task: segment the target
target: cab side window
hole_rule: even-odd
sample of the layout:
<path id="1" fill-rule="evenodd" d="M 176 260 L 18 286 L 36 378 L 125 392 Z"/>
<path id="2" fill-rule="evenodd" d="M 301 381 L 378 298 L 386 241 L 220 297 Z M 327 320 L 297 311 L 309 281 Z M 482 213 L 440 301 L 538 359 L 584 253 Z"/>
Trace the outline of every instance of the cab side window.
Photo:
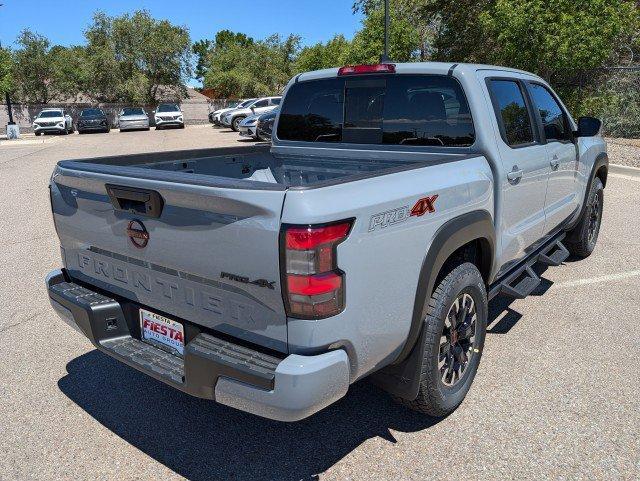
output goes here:
<path id="1" fill-rule="evenodd" d="M 568 141 L 572 141 L 572 134 L 566 117 L 560 105 L 546 87 L 542 85 L 534 83 L 529 84 L 532 101 L 539 113 L 541 118 L 545 136 L 547 141 L 558 141 L 563 142 Z"/>
<path id="2" fill-rule="evenodd" d="M 496 115 L 501 128 L 501 133 L 505 142 L 511 147 L 516 147 L 534 143 L 534 134 L 531 119 L 523 93 L 518 82 L 513 80 L 498 80 L 494 79 L 489 81 L 489 86 Z"/>
<path id="3" fill-rule="evenodd" d="M 268 99 L 264 99 L 257 102 L 252 106 L 255 108 L 259 108 L 268 106 L 269 101 Z"/>

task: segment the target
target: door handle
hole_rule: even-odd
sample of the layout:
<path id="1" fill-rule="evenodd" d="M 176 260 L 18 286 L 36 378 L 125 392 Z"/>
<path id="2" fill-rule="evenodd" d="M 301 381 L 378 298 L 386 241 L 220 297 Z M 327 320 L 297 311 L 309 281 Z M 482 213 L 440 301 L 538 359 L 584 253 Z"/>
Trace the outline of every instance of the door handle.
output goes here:
<path id="1" fill-rule="evenodd" d="M 557 157 L 558 156 L 554 156 L 552 160 L 551 159 L 550 164 L 552 171 L 557 171 L 559 167 L 560 162 Z"/>
<path id="2" fill-rule="evenodd" d="M 521 179 L 523 175 L 523 170 L 518 170 L 518 166 L 514 166 L 512 171 L 507 174 L 507 178 L 510 183 L 514 185 L 518 184 Z"/>

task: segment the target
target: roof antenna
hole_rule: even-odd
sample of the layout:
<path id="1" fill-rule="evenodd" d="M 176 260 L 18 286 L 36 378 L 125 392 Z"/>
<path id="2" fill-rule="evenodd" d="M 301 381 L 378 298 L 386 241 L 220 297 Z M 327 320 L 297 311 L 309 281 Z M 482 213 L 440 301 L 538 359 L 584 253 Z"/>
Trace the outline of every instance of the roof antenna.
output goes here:
<path id="1" fill-rule="evenodd" d="M 390 61 L 388 54 L 389 32 L 389 25 L 390 21 L 389 14 L 389 0 L 385 0 L 385 19 L 384 36 L 385 34 L 384 41 L 384 50 L 383 54 L 380 59 L 380 63 L 389 63 Z"/>

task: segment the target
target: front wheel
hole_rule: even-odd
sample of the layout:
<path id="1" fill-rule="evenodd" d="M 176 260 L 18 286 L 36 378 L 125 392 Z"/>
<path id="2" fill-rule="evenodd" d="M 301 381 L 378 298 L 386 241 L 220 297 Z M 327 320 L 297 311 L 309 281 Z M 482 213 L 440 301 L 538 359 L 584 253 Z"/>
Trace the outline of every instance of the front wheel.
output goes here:
<path id="1" fill-rule="evenodd" d="M 600 229 L 602 219 L 604 196 L 604 187 L 601 180 L 596 177 L 593 181 L 586 199 L 586 206 L 582 216 L 577 226 L 571 231 L 567 235 L 564 243 L 571 254 L 576 257 L 581 258 L 586 258 L 594 251 L 597 241 Z"/>
<path id="2" fill-rule="evenodd" d="M 402 403 L 414 410 L 435 417 L 442 417 L 451 413 L 461 404 L 470 388 L 478 368 L 484 344 L 488 312 L 487 294 L 484 281 L 477 267 L 470 263 L 463 263 L 455 268 L 445 276 L 437 286 L 428 302 L 426 316 L 424 320 L 424 347 L 418 395 L 414 400 L 397 399 Z"/>

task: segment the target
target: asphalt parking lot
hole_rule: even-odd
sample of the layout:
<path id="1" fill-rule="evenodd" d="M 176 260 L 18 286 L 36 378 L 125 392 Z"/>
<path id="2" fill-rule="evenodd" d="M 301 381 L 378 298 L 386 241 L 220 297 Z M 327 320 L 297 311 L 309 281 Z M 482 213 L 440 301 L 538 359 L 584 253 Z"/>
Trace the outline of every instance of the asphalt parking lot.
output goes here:
<path id="1" fill-rule="evenodd" d="M 492 303 L 485 351 L 475 383 L 462 407 L 438 423 L 398 406 L 365 380 L 354 385 L 343 400 L 299 424 L 283 424 L 262 419 L 217 404 L 188 397 L 97 352 L 90 344 L 60 321 L 49 306 L 43 280 L 49 271 L 60 266 L 59 249 L 49 210 L 47 182 L 57 160 L 93 156 L 219 146 L 252 144 L 208 125 L 175 130 L 47 137 L 0 145 L 0 262 L 4 271 L 0 281 L 0 480 L 119 480 L 140 479 L 241 480 L 450 479 L 575 479 L 640 480 L 640 251 L 640 178 L 611 174 L 605 193 L 604 221 L 595 253 L 587 260 L 548 269 L 535 296 L 509 303 L 498 299 Z"/>

